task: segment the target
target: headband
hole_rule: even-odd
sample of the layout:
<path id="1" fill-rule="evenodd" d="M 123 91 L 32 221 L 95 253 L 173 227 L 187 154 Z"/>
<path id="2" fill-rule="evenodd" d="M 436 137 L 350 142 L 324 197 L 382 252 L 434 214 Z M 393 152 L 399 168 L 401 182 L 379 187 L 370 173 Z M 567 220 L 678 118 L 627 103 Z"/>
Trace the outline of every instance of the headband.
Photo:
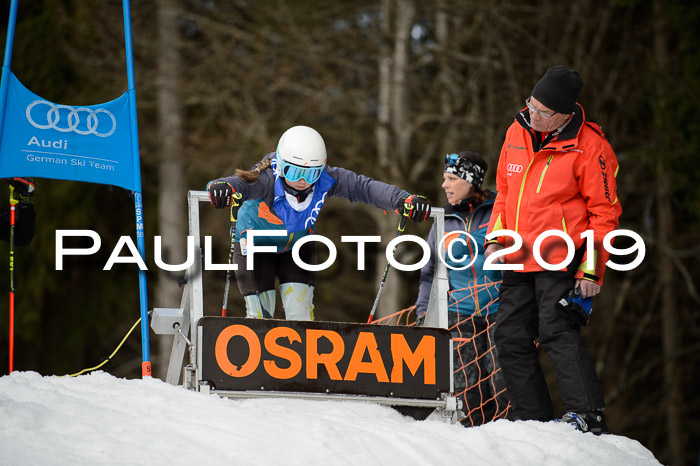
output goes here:
<path id="1" fill-rule="evenodd" d="M 454 153 L 445 155 L 445 173 L 453 174 L 470 183 L 477 188 L 481 188 L 483 181 L 485 172 L 483 168 L 476 164 Z"/>

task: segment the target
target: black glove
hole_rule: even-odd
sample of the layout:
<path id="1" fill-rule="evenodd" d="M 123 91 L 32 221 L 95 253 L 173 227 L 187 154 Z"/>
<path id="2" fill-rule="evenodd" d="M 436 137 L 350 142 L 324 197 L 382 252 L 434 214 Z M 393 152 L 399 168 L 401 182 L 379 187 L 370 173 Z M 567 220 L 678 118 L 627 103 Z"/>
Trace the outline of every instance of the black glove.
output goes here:
<path id="1" fill-rule="evenodd" d="M 14 188 L 13 193 L 13 197 L 17 202 L 22 203 L 29 204 L 34 202 L 34 194 L 35 186 L 32 178 L 24 177 L 22 178 L 16 177 L 14 178 L 7 179 L 8 183 Z"/>
<path id="2" fill-rule="evenodd" d="M 213 181 L 208 184 L 207 189 L 209 192 L 210 201 L 213 206 L 218 209 L 227 208 L 231 206 L 231 200 L 232 196 L 235 191 L 233 187 L 228 182 L 222 181 Z"/>
<path id="3" fill-rule="evenodd" d="M 409 210 L 409 218 L 415 222 L 421 222 L 425 220 L 430 216 L 431 208 L 431 204 L 429 200 L 423 196 L 413 194 L 403 199 L 403 210 Z"/>
<path id="4" fill-rule="evenodd" d="M 423 327 L 425 323 L 426 314 L 424 313 L 425 314 L 417 315 L 415 327 Z"/>

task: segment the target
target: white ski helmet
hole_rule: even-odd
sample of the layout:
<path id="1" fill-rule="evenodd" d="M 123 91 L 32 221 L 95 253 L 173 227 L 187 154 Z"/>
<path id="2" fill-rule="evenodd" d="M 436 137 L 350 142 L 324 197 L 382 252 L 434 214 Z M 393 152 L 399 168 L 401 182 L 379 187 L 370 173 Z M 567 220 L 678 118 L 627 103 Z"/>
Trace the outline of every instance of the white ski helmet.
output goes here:
<path id="1" fill-rule="evenodd" d="M 306 126 L 296 126 L 286 130 L 280 138 L 277 148 L 277 152 L 284 161 L 300 166 L 313 167 L 324 165 L 326 162 L 327 156 L 325 144 L 323 138 L 317 131 L 310 127 Z"/>
<path id="2" fill-rule="evenodd" d="M 277 148 L 278 168 L 283 176 L 289 181 L 294 182 L 302 178 L 311 184 L 318 180 L 327 160 L 327 154 L 325 144 L 321 135 L 315 129 L 305 126 L 295 126 L 284 132 L 279 141 Z"/>

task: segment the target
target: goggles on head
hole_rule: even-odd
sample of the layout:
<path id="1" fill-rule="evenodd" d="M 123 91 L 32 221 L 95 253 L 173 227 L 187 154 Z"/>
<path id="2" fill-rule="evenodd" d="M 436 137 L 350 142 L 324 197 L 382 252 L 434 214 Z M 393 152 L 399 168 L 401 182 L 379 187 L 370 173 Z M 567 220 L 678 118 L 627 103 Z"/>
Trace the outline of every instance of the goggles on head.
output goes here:
<path id="1" fill-rule="evenodd" d="M 325 165 L 313 167 L 304 167 L 287 162 L 278 156 L 277 159 L 279 168 L 283 177 L 290 182 L 296 182 L 303 178 L 308 184 L 314 184 L 320 177 Z"/>
<path id="2" fill-rule="evenodd" d="M 459 155 L 455 153 L 451 153 L 453 154 L 446 154 L 445 159 L 445 163 L 444 161 L 445 166 L 453 166 L 458 164 L 460 159 Z"/>

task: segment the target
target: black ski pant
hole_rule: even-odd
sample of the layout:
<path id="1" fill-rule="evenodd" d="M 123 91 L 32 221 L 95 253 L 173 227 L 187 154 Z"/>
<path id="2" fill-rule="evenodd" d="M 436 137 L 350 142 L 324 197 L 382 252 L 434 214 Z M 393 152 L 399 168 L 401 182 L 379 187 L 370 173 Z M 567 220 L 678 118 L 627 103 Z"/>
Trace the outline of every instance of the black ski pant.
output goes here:
<path id="1" fill-rule="evenodd" d="M 448 315 L 449 326 L 453 338 L 454 386 L 455 396 L 462 399 L 465 418 L 458 420 L 466 427 L 477 426 L 496 419 L 509 418 L 509 401 L 504 376 L 498 365 L 498 356 L 493 336 L 495 331 L 495 318 L 493 314 L 484 316 L 468 315 L 450 311 Z"/>
<path id="2" fill-rule="evenodd" d="M 280 283 L 302 283 L 313 286 L 315 285 L 315 272 L 303 269 L 294 262 L 291 251 L 280 253 L 255 253 L 253 260 L 253 270 L 247 270 L 247 256 L 242 254 L 239 241 L 234 244 L 234 262 L 239 268 L 234 272 L 240 292 L 244 297 L 275 289 L 275 282 L 278 278 Z M 300 247 L 299 254 L 301 260 L 307 264 L 316 264 L 316 251 L 314 243 L 306 243 Z"/>
<path id="3" fill-rule="evenodd" d="M 578 326 L 564 310 L 556 307 L 556 303 L 572 289 L 575 283 L 574 272 L 520 272 L 506 271 L 500 290 L 500 305 L 496 314 L 497 322 L 495 338 L 501 368 L 505 377 L 509 396 L 514 409 L 514 418 L 525 420 L 553 420 L 553 408 L 547 385 L 538 358 L 538 353 L 535 341 L 539 337 L 541 346 L 553 365 L 565 410 L 579 412 L 605 408 L 604 398 L 591 356 Z"/>

